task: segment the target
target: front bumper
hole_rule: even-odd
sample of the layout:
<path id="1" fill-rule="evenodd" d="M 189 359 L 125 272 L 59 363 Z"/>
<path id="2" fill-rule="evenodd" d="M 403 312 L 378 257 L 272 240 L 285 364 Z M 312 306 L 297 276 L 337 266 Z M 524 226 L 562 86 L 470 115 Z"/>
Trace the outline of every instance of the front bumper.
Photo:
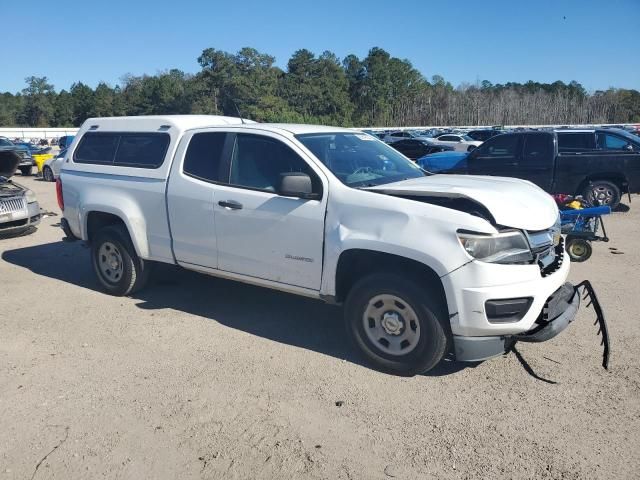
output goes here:
<path id="1" fill-rule="evenodd" d="M 559 245 L 557 261 L 550 272 L 543 275 L 538 265 L 502 265 L 473 261 L 441 278 L 445 289 L 453 335 L 469 337 L 497 335 L 513 335 L 531 331 L 548 298 L 565 283 L 569 273 L 570 265 L 569 258 L 563 247 Z M 530 299 L 525 313 L 516 316 L 510 321 L 497 321 L 491 319 L 486 303 L 508 299 Z"/>
<path id="2" fill-rule="evenodd" d="M 28 203 L 26 208 L 16 212 L 12 212 L 4 215 L 0 212 L 0 234 L 12 234 L 26 230 L 39 224 L 41 219 L 40 208 L 38 202 Z"/>
<path id="3" fill-rule="evenodd" d="M 581 287 L 586 298 L 590 299 L 588 306 L 593 305 L 599 326 L 598 333 L 602 335 L 601 344 L 604 348 L 603 355 L 603 367 L 608 369 L 609 355 L 609 339 L 607 326 L 603 311 L 594 290 L 587 280 L 574 287 L 571 283 L 565 283 L 548 298 L 542 311 L 539 315 L 533 328 L 529 331 L 513 335 L 474 337 L 453 336 L 456 359 L 460 361 L 479 361 L 500 355 L 510 350 L 518 341 L 527 342 L 542 342 L 552 339 L 560 333 L 575 319 L 581 303 Z"/>

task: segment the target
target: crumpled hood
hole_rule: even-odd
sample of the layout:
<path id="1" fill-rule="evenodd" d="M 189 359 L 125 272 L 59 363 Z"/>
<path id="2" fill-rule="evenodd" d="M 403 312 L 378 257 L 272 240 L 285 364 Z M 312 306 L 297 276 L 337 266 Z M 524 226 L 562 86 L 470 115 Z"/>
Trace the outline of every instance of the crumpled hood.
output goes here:
<path id="1" fill-rule="evenodd" d="M 537 186 L 527 181 L 504 177 L 453 175 L 438 174 L 430 176 L 366 188 L 370 190 L 387 194 L 452 198 L 467 198 L 475 201 L 487 208 L 499 225 L 532 231 L 544 230 L 553 226 L 559 215 L 557 205 L 551 196 Z"/>

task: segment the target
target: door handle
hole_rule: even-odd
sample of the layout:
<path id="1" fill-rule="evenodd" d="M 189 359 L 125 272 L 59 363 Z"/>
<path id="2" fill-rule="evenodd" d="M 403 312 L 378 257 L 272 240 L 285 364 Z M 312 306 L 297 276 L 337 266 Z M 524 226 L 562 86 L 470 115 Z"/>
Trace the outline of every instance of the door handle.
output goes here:
<path id="1" fill-rule="evenodd" d="M 229 200 L 225 201 L 219 201 L 218 204 L 223 207 L 229 209 L 238 210 L 243 208 L 242 204 L 236 201 L 232 200 Z"/>

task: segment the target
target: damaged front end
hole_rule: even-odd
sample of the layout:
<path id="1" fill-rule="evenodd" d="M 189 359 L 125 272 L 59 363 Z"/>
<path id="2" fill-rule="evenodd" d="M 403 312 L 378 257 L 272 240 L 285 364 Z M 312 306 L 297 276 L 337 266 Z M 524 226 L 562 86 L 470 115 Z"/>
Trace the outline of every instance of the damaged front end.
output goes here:
<path id="1" fill-rule="evenodd" d="M 454 342 L 456 359 L 460 361 L 480 361 L 512 351 L 517 342 L 542 342 L 552 339 L 568 327 L 574 320 L 580 307 L 581 299 L 589 299 L 588 307 L 593 306 L 596 317 L 594 325 L 598 325 L 597 335 L 601 336 L 601 346 L 603 347 L 602 366 L 608 370 L 610 354 L 610 340 L 604 311 L 590 282 L 586 280 L 576 285 L 565 283 L 548 298 L 543 309 L 531 330 L 519 334 L 511 335 L 479 337 L 456 337 Z M 512 314 L 507 310 L 503 310 L 502 315 Z"/>

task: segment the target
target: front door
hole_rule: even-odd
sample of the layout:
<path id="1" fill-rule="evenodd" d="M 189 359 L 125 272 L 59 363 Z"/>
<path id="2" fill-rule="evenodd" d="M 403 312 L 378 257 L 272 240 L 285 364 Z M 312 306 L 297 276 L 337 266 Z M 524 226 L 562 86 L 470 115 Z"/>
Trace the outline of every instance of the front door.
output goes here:
<path id="1" fill-rule="evenodd" d="M 218 268 L 225 271 L 310 289 L 320 290 L 323 254 L 324 224 L 327 196 L 321 178 L 322 173 L 316 170 L 295 150 L 295 146 L 268 134 L 251 134 L 237 133 L 231 156 L 229 182 L 224 185 L 217 185 L 214 205 L 218 255 Z M 319 200 L 313 200 L 281 196 L 278 192 L 281 174 L 302 171 L 311 176 L 315 191 L 325 193 Z"/>

